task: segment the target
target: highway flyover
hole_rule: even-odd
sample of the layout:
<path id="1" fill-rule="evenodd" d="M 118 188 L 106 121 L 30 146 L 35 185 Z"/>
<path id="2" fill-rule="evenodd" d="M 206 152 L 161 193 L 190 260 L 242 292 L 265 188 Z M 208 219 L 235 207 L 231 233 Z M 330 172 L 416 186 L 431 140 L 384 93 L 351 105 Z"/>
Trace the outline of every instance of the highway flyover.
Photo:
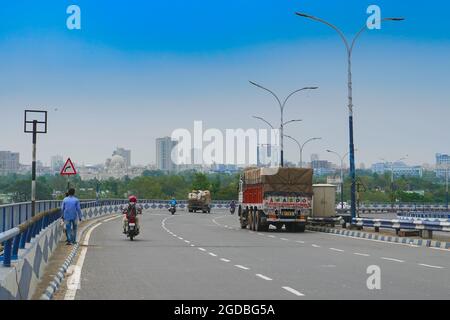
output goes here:
<path id="1" fill-rule="evenodd" d="M 68 287 L 61 295 L 66 299 L 107 299 L 232 300 L 357 299 L 450 299 L 450 251 L 353 238 L 316 232 L 294 233 L 275 231 L 260 233 L 240 229 L 238 218 L 221 209 L 209 214 L 178 212 L 174 217 L 168 212 L 160 210 L 147 210 L 142 217 L 142 232 L 135 241 L 131 242 L 121 232 L 121 217 L 96 224 L 90 229 L 87 240 L 75 262 L 75 271 L 68 279 Z M 379 267 L 381 289 L 369 289 L 367 283 L 372 274 L 367 269 Z"/>

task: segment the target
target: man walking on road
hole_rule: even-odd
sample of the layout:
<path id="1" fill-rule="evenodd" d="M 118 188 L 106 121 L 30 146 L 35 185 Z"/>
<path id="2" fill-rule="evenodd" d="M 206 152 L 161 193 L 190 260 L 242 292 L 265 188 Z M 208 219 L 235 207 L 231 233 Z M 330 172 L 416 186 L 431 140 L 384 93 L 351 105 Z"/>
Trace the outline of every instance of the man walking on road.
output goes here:
<path id="1" fill-rule="evenodd" d="M 71 188 L 68 192 L 68 196 L 63 200 L 61 208 L 63 215 L 63 220 L 65 223 L 67 240 L 66 244 L 68 245 L 72 244 L 76 244 L 77 226 L 78 219 L 81 223 L 82 219 L 82 213 L 81 209 L 80 202 L 75 196 L 75 189 Z"/>

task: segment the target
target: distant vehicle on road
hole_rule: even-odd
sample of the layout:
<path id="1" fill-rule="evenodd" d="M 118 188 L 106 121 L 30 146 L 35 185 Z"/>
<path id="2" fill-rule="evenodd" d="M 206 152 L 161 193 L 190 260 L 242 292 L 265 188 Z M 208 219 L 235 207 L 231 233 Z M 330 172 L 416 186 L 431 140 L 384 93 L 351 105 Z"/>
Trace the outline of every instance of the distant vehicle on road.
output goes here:
<path id="1" fill-rule="evenodd" d="M 188 211 L 190 212 L 194 212 L 201 211 L 204 213 L 210 213 L 211 211 L 211 195 L 210 191 L 206 190 L 193 190 L 188 196 Z"/>
<path id="2" fill-rule="evenodd" d="M 241 178 L 239 197 L 239 206 L 238 211 L 240 219 L 241 228 L 256 231 L 268 231 L 271 224 L 280 230 L 284 225 L 287 230 L 293 232 L 297 231 L 304 232 L 306 227 L 307 217 L 311 216 L 312 210 L 313 184 L 313 169 L 287 168 L 260 168 L 254 169 L 250 168 L 245 170 Z"/>
<path id="3" fill-rule="evenodd" d="M 343 209 L 345 210 L 349 210 L 351 209 L 351 205 L 346 202 L 343 202 Z M 336 207 L 337 210 L 341 210 L 342 208 L 341 202 L 339 202 Z"/>

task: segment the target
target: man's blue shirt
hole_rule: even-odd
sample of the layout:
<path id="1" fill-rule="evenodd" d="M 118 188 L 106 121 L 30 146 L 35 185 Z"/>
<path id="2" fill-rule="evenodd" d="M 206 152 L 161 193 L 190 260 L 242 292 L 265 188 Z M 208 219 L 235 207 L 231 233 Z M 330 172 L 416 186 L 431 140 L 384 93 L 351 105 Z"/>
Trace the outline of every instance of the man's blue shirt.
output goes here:
<path id="1" fill-rule="evenodd" d="M 80 205 L 80 201 L 75 197 L 73 196 L 69 196 L 64 199 L 62 203 L 61 210 L 62 208 L 63 216 L 64 220 L 76 220 L 77 218 L 77 213 L 79 219 L 82 219 L 82 213 Z"/>

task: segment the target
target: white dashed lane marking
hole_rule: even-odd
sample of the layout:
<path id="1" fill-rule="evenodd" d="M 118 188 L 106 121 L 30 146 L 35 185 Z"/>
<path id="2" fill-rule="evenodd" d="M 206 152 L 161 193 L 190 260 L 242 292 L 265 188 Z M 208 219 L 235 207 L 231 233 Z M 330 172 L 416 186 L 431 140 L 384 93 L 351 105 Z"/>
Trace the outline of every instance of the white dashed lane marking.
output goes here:
<path id="1" fill-rule="evenodd" d="M 321 246 L 314 244 L 312 244 L 312 247 L 317 248 L 321 248 Z"/>
<path id="2" fill-rule="evenodd" d="M 300 292 L 292 288 L 288 287 L 283 287 L 283 289 L 297 296 L 303 296 L 305 295 Z"/>
<path id="3" fill-rule="evenodd" d="M 385 257 L 381 257 L 381 259 L 385 260 L 390 261 L 401 263 L 404 263 L 405 261 L 397 259 Z"/>
<path id="4" fill-rule="evenodd" d="M 202 248 L 199 248 L 197 249 L 203 252 L 206 252 L 206 249 Z"/>
<path id="5" fill-rule="evenodd" d="M 208 254 L 214 257 L 217 257 L 217 255 L 213 253 L 210 253 Z"/>
<path id="6" fill-rule="evenodd" d="M 421 266 L 429 268 L 440 269 L 444 269 L 444 267 L 438 266 L 429 265 L 425 264 L 418 264 Z"/>
<path id="7" fill-rule="evenodd" d="M 222 258 L 220 260 L 224 262 L 229 263 L 230 261 L 230 260 Z"/>
<path id="8" fill-rule="evenodd" d="M 272 281 L 273 279 L 270 278 L 261 274 L 256 274 L 256 276 L 264 280 L 268 281 Z"/>
<path id="9" fill-rule="evenodd" d="M 367 257 L 371 257 L 370 256 L 369 254 L 359 253 L 354 253 L 354 255 Z"/>
<path id="10" fill-rule="evenodd" d="M 235 265 L 235 267 L 245 270 L 250 270 L 250 268 L 240 265 Z"/>
<path id="11" fill-rule="evenodd" d="M 280 238 L 280 240 L 285 241 L 290 241 L 288 239 L 284 238 Z"/>
<path id="12" fill-rule="evenodd" d="M 343 252 L 345 251 L 341 249 L 331 248 L 330 249 L 331 251 L 342 252 Z"/>

